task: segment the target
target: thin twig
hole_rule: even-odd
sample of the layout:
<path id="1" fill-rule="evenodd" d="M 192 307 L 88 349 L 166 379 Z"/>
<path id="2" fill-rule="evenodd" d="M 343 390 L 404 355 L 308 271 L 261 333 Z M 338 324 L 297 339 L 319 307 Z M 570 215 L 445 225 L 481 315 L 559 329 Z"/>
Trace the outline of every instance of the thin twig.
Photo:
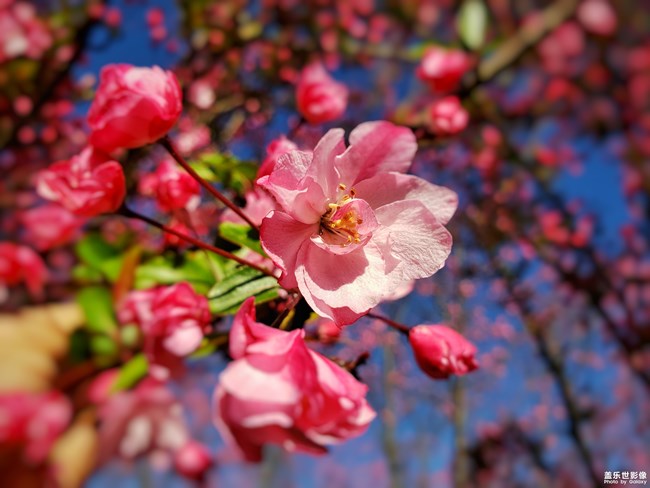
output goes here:
<path id="1" fill-rule="evenodd" d="M 234 212 L 256 231 L 260 231 L 258 227 L 241 209 L 226 197 L 216 188 L 200 176 L 178 152 L 175 147 L 170 138 L 166 134 L 159 142 L 170 154 L 176 161 L 181 166 L 202 186 L 212 195 Z"/>
<path id="2" fill-rule="evenodd" d="M 270 277 L 276 278 L 272 272 L 229 252 L 206 243 L 180 232 L 149 217 L 141 214 L 125 206 L 124 206 L 117 212 L 126 217 L 140 220 L 167 233 L 175 236 L 202 249 L 207 250 L 243 265 L 254 269 Z"/>

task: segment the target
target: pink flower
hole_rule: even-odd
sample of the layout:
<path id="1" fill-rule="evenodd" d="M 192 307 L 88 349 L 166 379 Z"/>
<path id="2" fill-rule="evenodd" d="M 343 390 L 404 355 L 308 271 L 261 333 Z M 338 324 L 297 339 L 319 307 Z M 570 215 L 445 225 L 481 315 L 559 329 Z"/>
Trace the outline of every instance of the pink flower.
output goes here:
<path id="1" fill-rule="evenodd" d="M 91 128 L 90 143 L 109 152 L 121 148 L 135 148 L 155 142 L 163 136 L 174 126 L 182 111 L 182 95 L 179 83 L 175 75 L 156 66 L 149 68 L 136 67 L 125 64 L 113 64 L 102 68 L 100 84 L 88 113 L 88 122 Z"/>
<path id="2" fill-rule="evenodd" d="M 44 284 L 47 278 L 47 270 L 41 257 L 28 247 L 8 242 L 0 242 L 0 298 L 3 287 L 14 286 L 24 281 L 30 294 L 37 297 L 41 295 L 43 291 Z"/>
<path id="3" fill-rule="evenodd" d="M 457 205 L 457 196 L 453 191 L 429 183 L 417 177 L 405 174 L 417 149 L 415 138 L 411 131 L 385 122 L 369 122 L 359 126 L 350 133 L 350 147 L 345 148 L 342 129 L 331 129 L 317 145 L 313 153 L 293 151 L 281 157 L 271 174 L 257 181 L 274 196 L 280 208 L 266 216 L 261 225 L 261 242 L 268 255 L 282 271 L 280 282 L 286 288 L 298 288 L 309 304 L 319 315 L 333 319 L 339 325 L 350 324 L 391 295 L 396 288 L 411 280 L 430 276 L 442 267 L 451 249 L 452 238 L 444 226 L 454 213 Z"/>
<path id="4" fill-rule="evenodd" d="M 72 410 L 67 398 L 57 391 L 45 393 L 0 393 L 0 449 L 4 446 L 23 446 L 25 459 L 34 464 L 42 462 L 47 456 L 54 443 L 67 426 L 71 418 Z"/>
<path id="5" fill-rule="evenodd" d="M 469 121 L 469 114 L 462 106 L 459 99 L 454 96 L 449 96 L 433 102 L 430 108 L 430 118 L 431 128 L 434 133 L 441 135 L 453 135 L 462 131 L 466 128 Z"/>
<path id="6" fill-rule="evenodd" d="M 199 481 L 203 479 L 206 473 L 213 464 L 213 460 L 209 450 L 206 446 L 198 442 L 190 440 L 177 450 L 174 455 L 174 466 L 176 471 L 183 476 L 187 478 Z"/>
<path id="7" fill-rule="evenodd" d="M 287 152 L 298 149 L 297 145 L 284 136 L 282 136 L 270 142 L 266 148 L 266 157 L 259 169 L 257 175 L 258 179 L 271 173 L 279 157 Z"/>
<path id="8" fill-rule="evenodd" d="M 417 69 L 417 76 L 422 80 L 428 83 L 433 91 L 445 93 L 455 90 L 466 71 L 471 67 L 471 59 L 463 51 L 433 46 L 426 50 L 420 64 Z"/>
<path id="9" fill-rule="evenodd" d="M 22 216 L 22 222 L 26 233 L 25 238 L 39 250 L 47 250 L 70 243 L 74 238 L 84 222 L 69 211 L 63 207 L 55 204 L 47 204 L 26 211 Z"/>
<path id="10" fill-rule="evenodd" d="M 287 332 L 271 328 L 255 321 L 254 299 L 249 297 L 236 316 L 230 333 L 230 354 L 234 360 L 221 375 L 214 395 L 215 423 L 227 442 L 237 445 L 248 461 L 260 461 L 262 445 L 269 443 L 277 444 L 289 451 L 298 451 L 319 454 L 327 451 L 324 446 L 338 443 L 363 433 L 376 414 L 364 399 L 368 388 L 350 374 L 323 356 L 308 349 L 304 344 L 304 330 Z"/>
<path id="11" fill-rule="evenodd" d="M 171 391 L 151 378 L 148 378 L 138 384 L 134 390 L 118 392 L 110 396 L 100 405 L 98 410 L 101 421 L 99 432 L 100 460 L 106 462 L 116 455 L 128 460 L 134 459 L 138 456 L 155 453 L 173 454 L 188 442 L 187 428 L 182 416 L 181 406 Z"/>
<path id="12" fill-rule="evenodd" d="M 453 374 L 464 375 L 478 368 L 478 365 L 474 357 L 476 353 L 476 347 L 455 330 L 443 325 L 426 325 L 415 326 L 410 330 L 409 339 L 417 362 L 423 372 L 435 379 L 444 379 Z"/>
<path id="13" fill-rule="evenodd" d="M 577 17 L 586 30 L 598 35 L 609 36 L 615 33 L 617 26 L 617 18 L 616 13 L 607 0 L 586 0 L 579 5 L 577 12 Z"/>
<path id="14" fill-rule="evenodd" d="M 210 322 L 210 314 L 207 298 L 194 292 L 188 283 L 182 282 L 174 285 L 130 292 L 121 304 L 118 311 L 118 317 L 121 323 L 126 324 L 132 323 L 139 326 L 145 337 L 145 352 L 150 362 L 150 373 L 158 379 L 165 380 L 172 373 L 182 367 L 182 358 L 192 353 L 199 347 L 206 329 Z"/>
<path id="15" fill-rule="evenodd" d="M 36 15 L 36 11 L 33 5 L 19 1 L 14 3 L 10 1 L 0 5 L 0 63 L 15 58 L 23 56 L 38 60 L 52 44 L 52 37 L 46 26 Z"/>
<path id="16" fill-rule="evenodd" d="M 145 195 L 154 196 L 161 210 L 165 211 L 169 211 L 177 209 L 184 209 L 193 210 L 200 204 L 200 185 L 194 178 L 187 173 L 179 169 L 177 165 L 171 160 L 166 159 L 159 164 L 154 172 L 144 175 L 140 181 L 139 188 L 140 192 Z"/>
<path id="17" fill-rule="evenodd" d="M 345 85 L 337 82 L 330 77 L 321 63 L 315 62 L 306 66 L 302 72 L 297 87 L 296 95 L 298 111 L 308 122 L 317 124 L 331 121 L 340 117 L 345 111 L 347 105 L 348 91 Z"/>
<path id="18" fill-rule="evenodd" d="M 92 217 L 100 214 L 117 210 L 123 202 L 126 192 L 125 178 L 121 165 L 117 162 L 112 160 L 105 154 L 91 147 L 87 147 L 78 155 L 73 157 L 69 160 L 56 162 L 37 174 L 37 192 L 41 197 L 58 203 L 76 215 L 86 217 Z"/>

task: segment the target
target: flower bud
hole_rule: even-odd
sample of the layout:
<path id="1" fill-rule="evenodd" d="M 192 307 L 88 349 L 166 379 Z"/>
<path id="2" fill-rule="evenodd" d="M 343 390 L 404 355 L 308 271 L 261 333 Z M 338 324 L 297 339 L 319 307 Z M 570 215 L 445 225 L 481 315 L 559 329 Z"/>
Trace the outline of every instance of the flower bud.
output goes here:
<path id="1" fill-rule="evenodd" d="M 297 88 L 296 94 L 298 111 L 308 122 L 317 124 L 327 122 L 339 118 L 345 111 L 347 105 L 348 91 L 346 86 L 333 80 L 320 63 L 312 63 L 303 69 Z"/>
<path id="2" fill-rule="evenodd" d="M 134 148 L 155 142 L 167 133 L 177 121 L 182 111 L 182 93 L 177 79 L 172 72 L 163 70 L 159 67 L 144 68 L 123 64 L 111 64 L 102 69 L 100 83 L 88 114 L 88 122 L 91 128 L 90 143 L 109 152 L 122 148 Z"/>
<path id="3" fill-rule="evenodd" d="M 449 96 L 435 102 L 430 106 L 430 118 L 432 131 L 437 134 L 442 135 L 454 135 L 464 130 L 469 122 L 469 114 L 462 106 L 459 99 L 454 96 Z"/>
<path id="4" fill-rule="evenodd" d="M 73 157 L 69 160 L 56 162 L 40 172 L 37 177 L 37 192 L 41 197 L 58 203 L 77 216 L 92 217 L 100 214 L 117 210 L 122 203 L 126 193 L 125 177 L 121 165 L 117 162 L 112 160 L 105 154 L 91 147 L 87 147 L 78 155 Z"/>
<path id="5" fill-rule="evenodd" d="M 415 358 L 419 366 L 426 374 L 435 379 L 444 379 L 453 374 L 464 375 L 478 368 L 478 365 L 474 357 L 476 353 L 476 347 L 455 330 L 443 325 L 435 325 L 423 324 L 410 329 L 409 340 L 414 352 Z"/>
<path id="6" fill-rule="evenodd" d="M 465 73 L 471 66 L 471 60 L 463 51 L 457 50 L 449 50 L 435 46 L 428 49 L 425 53 L 417 70 L 417 76 L 422 80 L 428 83 L 433 91 L 440 93 L 447 93 L 456 89 L 461 79 Z"/>
<path id="7" fill-rule="evenodd" d="M 187 478 L 194 480 L 201 480 L 205 476 L 206 472 L 213 464 L 213 460 L 209 450 L 206 446 L 198 442 L 190 440 L 174 453 L 174 467 L 179 474 Z"/>

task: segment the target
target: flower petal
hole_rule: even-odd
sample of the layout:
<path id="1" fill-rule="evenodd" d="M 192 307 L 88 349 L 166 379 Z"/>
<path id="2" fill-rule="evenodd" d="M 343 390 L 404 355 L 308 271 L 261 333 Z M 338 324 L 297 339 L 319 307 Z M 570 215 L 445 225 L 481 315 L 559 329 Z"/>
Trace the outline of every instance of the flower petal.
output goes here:
<path id="1" fill-rule="evenodd" d="M 408 128 L 396 126 L 386 121 L 365 122 L 355 128 L 350 135 L 350 145 L 344 154 L 338 156 L 336 164 L 342 182 L 348 185 L 353 185 L 378 173 L 391 171 L 406 172 L 410 168 L 412 160 L 417 150 L 417 143 L 413 132 Z"/>
<path id="2" fill-rule="evenodd" d="M 449 221 L 457 209 L 458 203 L 458 196 L 454 191 L 442 186 L 435 185 L 419 177 L 391 172 L 379 174 L 373 177 L 355 184 L 357 197 L 366 200 L 372 208 L 377 209 L 384 205 L 401 200 L 416 200 L 421 202 L 436 218 L 443 225 Z M 381 191 L 376 190 L 381 187 Z"/>
<path id="3" fill-rule="evenodd" d="M 299 288 L 310 305 L 319 308 L 314 296 L 332 308 L 348 307 L 351 311 L 362 314 L 378 304 L 385 292 L 394 284 L 386 273 L 383 259 L 377 247 L 370 243 L 355 252 L 346 254 L 332 254 L 311 243 L 300 249 L 295 273 Z"/>
<path id="4" fill-rule="evenodd" d="M 272 211 L 262 222 L 260 232 L 262 245 L 265 251 L 273 261 L 282 271 L 282 275 L 279 281 L 284 288 L 294 288 L 298 286 L 294 275 L 298 253 L 304 242 L 309 242 L 309 238 L 318 231 L 318 224 L 305 224 L 296 220 L 292 216 L 280 211 Z"/>
<path id="5" fill-rule="evenodd" d="M 447 230 L 423 204 L 415 200 L 404 200 L 383 206 L 376 211 L 376 215 L 382 226 L 375 234 L 372 241 L 379 245 L 389 268 L 389 273 L 398 284 L 408 280 L 429 277 L 443 267 L 445 262 L 451 251 L 452 241 L 452 236 Z"/>

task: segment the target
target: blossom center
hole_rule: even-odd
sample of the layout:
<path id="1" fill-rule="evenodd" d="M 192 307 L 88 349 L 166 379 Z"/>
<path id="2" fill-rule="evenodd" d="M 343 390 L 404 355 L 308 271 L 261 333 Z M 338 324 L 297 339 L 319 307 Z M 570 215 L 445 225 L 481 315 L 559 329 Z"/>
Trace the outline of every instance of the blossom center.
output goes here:
<path id="1" fill-rule="evenodd" d="M 330 237 L 334 237 L 338 245 L 347 246 L 351 244 L 357 244 L 361 242 L 361 236 L 358 228 L 363 224 L 363 218 L 361 217 L 357 207 L 354 203 L 356 194 L 353 187 L 346 193 L 347 187 L 342 182 L 338 186 L 340 196 L 337 199 L 337 203 L 328 203 L 328 210 L 321 216 L 319 235 L 324 236 L 325 233 L 329 233 Z"/>

